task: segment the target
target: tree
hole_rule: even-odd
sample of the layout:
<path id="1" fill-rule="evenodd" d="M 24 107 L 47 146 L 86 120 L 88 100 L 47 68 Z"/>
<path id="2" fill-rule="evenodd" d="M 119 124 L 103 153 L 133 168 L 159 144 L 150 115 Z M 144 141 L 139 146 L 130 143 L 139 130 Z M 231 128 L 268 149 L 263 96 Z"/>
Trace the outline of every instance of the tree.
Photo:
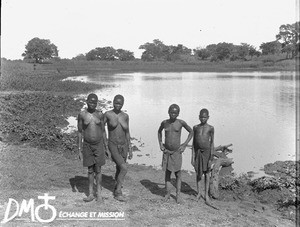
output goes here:
<path id="1" fill-rule="evenodd" d="M 78 54 L 77 56 L 72 58 L 72 60 L 83 61 L 81 60 L 86 60 L 86 56 L 83 54 Z"/>
<path id="2" fill-rule="evenodd" d="M 117 49 L 116 52 L 116 56 L 119 60 L 123 61 L 127 61 L 134 60 L 135 58 L 133 52 L 132 52 L 125 50 L 121 49 Z"/>
<path id="3" fill-rule="evenodd" d="M 40 63 L 47 59 L 50 59 L 54 57 L 58 57 L 58 50 L 56 46 L 49 41 L 51 40 L 45 39 L 40 39 L 36 37 L 36 38 L 31 39 L 25 47 L 25 52 L 21 55 L 25 58 L 23 59 L 34 59 L 35 61 L 35 63 Z"/>
<path id="4" fill-rule="evenodd" d="M 204 60 L 210 57 L 211 56 L 211 52 L 206 48 L 196 48 L 198 49 L 194 50 L 196 56 L 200 58 L 202 60 Z"/>
<path id="5" fill-rule="evenodd" d="M 214 54 L 217 47 L 217 45 L 215 44 L 211 44 L 207 46 L 206 47 L 206 48 L 210 53 L 212 56 Z"/>
<path id="6" fill-rule="evenodd" d="M 154 39 L 152 44 L 148 42 L 140 46 L 139 49 L 143 49 L 145 50 L 142 54 L 141 59 L 145 61 L 162 60 L 166 60 L 166 57 L 169 53 L 169 49 L 163 42 L 158 39 Z"/>
<path id="7" fill-rule="evenodd" d="M 291 44 L 282 44 L 282 52 L 285 53 L 286 53 L 286 59 L 288 59 L 290 55 L 291 59 L 292 58 L 296 55 L 297 50 L 297 46 L 299 45 L 295 44 L 297 45 Z M 298 50 L 299 52 L 299 47 Z"/>
<path id="8" fill-rule="evenodd" d="M 257 50 L 256 49 L 255 47 L 251 46 L 249 48 L 249 55 L 251 58 L 251 60 L 253 56 L 255 56 L 259 57 L 261 54 L 262 53 Z"/>
<path id="9" fill-rule="evenodd" d="M 215 53 L 213 55 L 213 59 L 222 60 L 224 60 L 230 57 L 233 51 L 234 47 L 235 46 L 231 43 L 228 43 L 224 42 L 222 43 L 218 43 L 216 46 Z"/>
<path id="10" fill-rule="evenodd" d="M 112 61 L 116 59 L 115 57 L 116 55 L 116 50 L 112 47 L 100 47 L 96 48 L 97 53 L 97 57 L 101 60 L 107 60 Z"/>
<path id="11" fill-rule="evenodd" d="M 97 51 L 98 50 L 94 49 L 90 51 L 86 54 L 86 58 L 88 61 L 95 60 L 99 60 L 99 57 L 97 55 Z"/>
<path id="12" fill-rule="evenodd" d="M 260 46 L 261 51 L 262 49 L 262 53 L 263 55 L 274 54 L 279 54 L 281 52 L 282 46 L 281 48 L 281 44 L 280 42 L 276 40 L 277 41 L 266 42 L 268 43 L 262 43 Z"/>
<path id="13" fill-rule="evenodd" d="M 163 44 L 163 42 L 158 39 L 154 39 L 152 43 L 147 42 L 143 45 L 142 45 L 138 48 L 146 50 L 142 53 L 141 59 L 145 61 L 161 60 L 168 61 L 182 60 L 185 56 L 190 56 L 192 51 L 192 50 L 186 47 L 181 44 L 179 44 L 176 46 L 171 45 L 169 46 Z"/>
<path id="14" fill-rule="evenodd" d="M 279 34 L 276 35 L 276 37 L 277 41 L 282 42 L 282 52 L 285 52 L 287 55 L 287 59 L 290 54 L 292 58 L 299 52 L 299 40 L 300 32 L 299 28 L 300 26 L 300 22 L 297 22 L 293 24 L 289 24 L 281 25 L 279 29 Z"/>
<path id="15" fill-rule="evenodd" d="M 112 47 L 98 47 L 90 51 L 86 54 L 86 59 L 89 60 L 107 60 L 111 61 L 116 59 L 116 50 Z"/>

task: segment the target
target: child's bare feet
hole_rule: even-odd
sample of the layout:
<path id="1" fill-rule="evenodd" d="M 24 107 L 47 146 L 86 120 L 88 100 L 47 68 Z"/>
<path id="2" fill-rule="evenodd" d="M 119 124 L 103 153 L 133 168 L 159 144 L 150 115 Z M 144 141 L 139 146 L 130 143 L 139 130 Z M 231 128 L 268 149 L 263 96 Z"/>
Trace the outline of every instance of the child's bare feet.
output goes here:
<path id="1" fill-rule="evenodd" d="M 122 195 L 116 195 L 114 198 L 119 201 L 121 202 L 125 202 L 128 200 Z"/>
<path id="2" fill-rule="evenodd" d="M 205 204 L 217 210 L 219 210 L 219 208 L 212 204 L 210 200 L 211 199 L 206 198 L 205 200 Z"/>
<path id="3" fill-rule="evenodd" d="M 201 197 L 201 194 L 199 192 L 196 197 L 196 201 L 199 201 Z"/>
<path id="4" fill-rule="evenodd" d="M 176 199 L 177 204 L 184 204 L 184 202 L 181 196 L 179 194 L 178 196 L 177 194 Z"/>
<path id="5" fill-rule="evenodd" d="M 90 202 L 94 200 L 96 198 L 92 195 L 90 195 L 82 200 L 85 202 Z"/>
<path id="6" fill-rule="evenodd" d="M 104 203 L 104 201 L 101 195 L 97 195 L 97 198 L 96 199 L 97 203 Z"/>
<path id="7" fill-rule="evenodd" d="M 167 193 L 163 199 L 164 202 L 168 202 L 170 199 L 170 193 Z"/>

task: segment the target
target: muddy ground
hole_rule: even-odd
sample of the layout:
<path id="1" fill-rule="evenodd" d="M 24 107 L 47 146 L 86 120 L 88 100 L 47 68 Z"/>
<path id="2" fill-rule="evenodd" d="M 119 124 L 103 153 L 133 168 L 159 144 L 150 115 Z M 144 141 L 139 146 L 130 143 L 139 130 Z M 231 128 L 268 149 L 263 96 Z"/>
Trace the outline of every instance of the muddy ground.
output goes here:
<path id="1" fill-rule="evenodd" d="M 103 191 L 104 203 L 98 203 L 94 201 L 86 203 L 81 199 L 86 196 L 88 189 L 87 171 L 83 168 L 81 163 L 74 154 L 66 154 L 33 148 L 28 145 L 10 145 L 0 142 L 0 217 L 2 221 L 10 198 L 14 198 L 20 204 L 23 199 L 34 198 L 35 207 L 43 203 L 36 198 L 47 193 L 51 196 L 56 196 L 55 200 L 49 202 L 57 211 L 57 215 L 54 221 L 47 223 L 31 222 L 29 213 L 24 213 L 21 217 L 17 217 L 5 224 L 0 224 L 4 226 L 112 226 L 236 226 L 295 226 L 295 209 L 290 207 L 284 208 L 278 206 L 278 201 L 285 198 L 289 192 L 281 189 L 267 189 L 261 192 L 255 192 L 249 187 L 241 187 L 234 190 L 220 190 L 220 200 L 212 200 L 219 210 L 206 206 L 203 199 L 197 202 L 195 198 L 196 189 L 195 176 L 184 172 L 182 178 L 182 195 L 185 203 L 178 205 L 175 201 L 175 188 L 172 189 L 172 197 L 170 202 L 162 202 L 165 193 L 164 186 L 164 172 L 150 167 L 135 165 L 130 165 L 125 181 L 123 191 L 129 200 L 124 203 L 114 199 L 112 193 L 114 186 L 114 177 L 115 169 L 114 164 L 109 160 L 103 168 Z M 59 216 L 60 212 L 76 213 L 85 212 L 124 212 L 124 217 L 119 220 L 112 218 L 110 220 L 85 218 L 85 220 L 76 220 L 72 217 L 68 219 Z M 45 219 L 49 218 L 49 214 L 40 211 L 39 215 Z"/>

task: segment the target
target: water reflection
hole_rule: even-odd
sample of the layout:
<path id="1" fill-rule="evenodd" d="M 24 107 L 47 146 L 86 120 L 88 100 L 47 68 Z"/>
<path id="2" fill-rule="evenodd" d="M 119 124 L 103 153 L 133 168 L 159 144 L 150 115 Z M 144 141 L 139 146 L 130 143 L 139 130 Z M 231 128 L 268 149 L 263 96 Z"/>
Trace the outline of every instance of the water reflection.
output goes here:
<path id="1" fill-rule="evenodd" d="M 139 156 L 135 155 L 131 163 L 142 163 L 154 166 L 161 166 L 161 153 L 158 146 L 157 137 L 157 130 L 161 121 L 169 117 L 167 111 L 170 104 L 177 103 L 181 108 L 179 118 L 184 119 L 191 127 L 199 123 L 198 116 L 200 109 L 205 107 L 210 110 L 210 115 L 209 123 L 215 127 L 216 133 L 215 138 L 216 146 L 233 143 L 233 153 L 229 156 L 234 159 L 234 168 L 237 173 L 252 171 L 258 172 L 264 164 L 278 160 L 287 160 L 295 158 L 295 127 L 296 77 L 295 73 L 283 72 L 265 73 L 261 72 L 229 73 L 140 73 L 109 75 L 96 75 L 92 77 L 86 77 L 86 81 L 98 83 L 99 81 L 116 85 L 98 92 L 98 95 L 111 101 L 116 94 L 122 94 L 125 98 L 124 108 L 130 116 L 131 136 L 143 141 L 144 145 Z M 191 150 L 187 149 L 183 156 L 183 169 L 193 170 L 190 161 Z M 182 140 L 186 139 L 186 133 L 183 131 Z"/>

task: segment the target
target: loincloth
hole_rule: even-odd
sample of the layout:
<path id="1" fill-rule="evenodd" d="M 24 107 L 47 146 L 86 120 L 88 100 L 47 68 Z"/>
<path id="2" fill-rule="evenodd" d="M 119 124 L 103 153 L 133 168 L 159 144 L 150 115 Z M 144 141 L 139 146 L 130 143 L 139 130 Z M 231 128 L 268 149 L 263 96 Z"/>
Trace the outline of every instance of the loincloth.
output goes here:
<path id="1" fill-rule="evenodd" d="M 95 164 L 101 166 L 103 166 L 105 163 L 105 157 L 104 146 L 103 141 L 97 142 L 99 143 L 92 144 L 85 141 L 83 141 L 83 152 L 82 150 L 83 158 L 83 165 L 84 167 L 88 167 L 93 165 Z"/>
<path id="2" fill-rule="evenodd" d="M 211 148 L 200 148 L 195 150 L 195 163 L 194 167 L 197 175 L 202 176 L 203 173 L 208 171 L 210 170 L 208 165 L 211 157 Z"/>
<path id="3" fill-rule="evenodd" d="M 182 153 L 178 152 L 180 151 L 175 151 L 175 152 L 171 154 L 167 153 L 163 153 L 162 162 L 162 168 L 164 171 L 168 170 L 173 172 L 177 172 L 177 171 L 181 170 L 182 164 Z"/>
<path id="4" fill-rule="evenodd" d="M 127 157 L 129 149 L 127 143 L 123 144 L 117 144 L 114 142 L 109 140 L 108 143 L 109 150 L 110 150 L 113 161 L 118 165 L 120 165 L 126 162 Z"/>

